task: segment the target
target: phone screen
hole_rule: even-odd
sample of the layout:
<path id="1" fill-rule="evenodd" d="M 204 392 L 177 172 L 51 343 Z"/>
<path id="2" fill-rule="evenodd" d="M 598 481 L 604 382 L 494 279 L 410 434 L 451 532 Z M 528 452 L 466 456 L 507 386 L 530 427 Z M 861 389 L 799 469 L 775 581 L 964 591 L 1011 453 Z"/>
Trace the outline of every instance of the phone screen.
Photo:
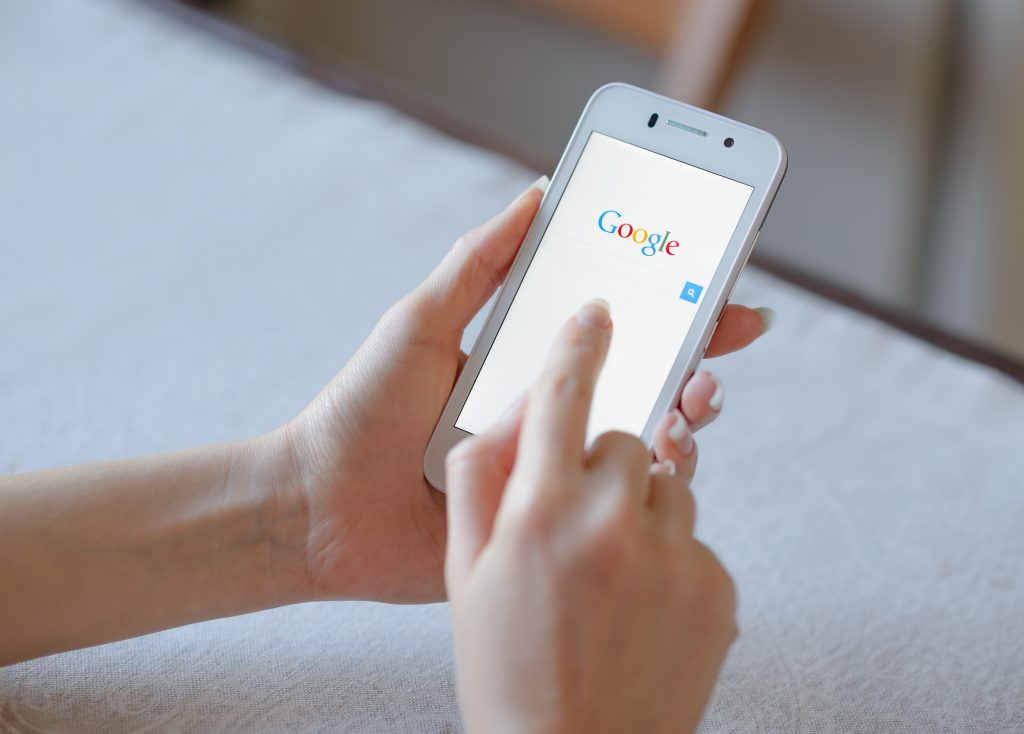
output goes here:
<path id="1" fill-rule="evenodd" d="M 456 423 L 457 428 L 475 434 L 487 429 L 534 381 L 545 364 L 547 353 L 562 325 L 588 300 L 599 296 L 610 302 L 614 332 L 607 360 L 598 383 L 588 426 L 588 441 L 608 429 L 641 434 L 691 326 L 705 290 L 715 274 L 753 190 L 753 187 L 594 131 L 589 138 L 510 307 L 489 350 Z"/>

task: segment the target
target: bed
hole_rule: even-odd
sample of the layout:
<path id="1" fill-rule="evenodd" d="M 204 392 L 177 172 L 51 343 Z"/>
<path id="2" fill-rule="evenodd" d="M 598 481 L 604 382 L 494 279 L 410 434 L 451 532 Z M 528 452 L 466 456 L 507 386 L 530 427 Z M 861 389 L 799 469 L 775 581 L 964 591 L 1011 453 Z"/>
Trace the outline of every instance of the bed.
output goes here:
<path id="1" fill-rule="evenodd" d="M 538 174 L 500 155 L 456 140 L 377 101 L 344 95 L 141 4 L 115 0 L 72 3 L 39 0 L 0 8 L 0 470 L 5 473 L 164 451 L 264 432 L 296 413 L 341 366 L 385 308 L 425 275 L 456 235 L 499 208 Z M 776 329 L 746 352 L 714 362 L 728 389 L 726 415 L 701 435 L 698 535 L 719 552 L 740 588 L 739 636 L 702 726 L 702 732 L 1024 732 L 1024 390 L 1018 380 L 752 267 L 743 276 L 734 300 L 776 309 Z M 397 607 L 365 603 L 314 603 L 225 619 L 0 668 L 0 730 L 15 732 L 460 732 L 454 693 L 448 609 L 443 605 Z"/>

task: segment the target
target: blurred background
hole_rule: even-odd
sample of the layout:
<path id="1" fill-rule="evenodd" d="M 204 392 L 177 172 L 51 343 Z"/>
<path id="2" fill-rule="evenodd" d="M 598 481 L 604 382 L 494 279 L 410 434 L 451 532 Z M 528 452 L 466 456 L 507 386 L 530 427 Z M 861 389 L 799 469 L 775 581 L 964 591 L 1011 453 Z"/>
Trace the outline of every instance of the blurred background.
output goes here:
<path id="1" fill-rule="evenodd" d="M 719 553 L 741 589 L 741 630 L 701 732 L 1023 732 L 1024 588 L 1022 578 L 1024 437 L 1024 205 L 1024 1 L 996 0 L 0 0 L 0 474 L 163 452 L 266 433 L 294 417 L 361 344 L 373 323 L 437 263 L 456 234 L 480 223 L 555 163 L 589 94 L 611 79 L 639 84 L 763 127 L 780 136 L 790 151 L 790 171 L 736 297 L 779 312 L 772 335 L 712 367 L 725 383 L 727 419 L 701 435 L 698 535 Z M 461 731 L 455 696 L 448 608 L 324 603 L 221 620 L 0 669 L 0 732 Z"/>
<path id="2" fill-rule="evenodd" d="M 541 171 L 551 172 L 590 92 L 609 80 L 632 82 L 771 130 L 790 151 L 789 175 L 759 242 L 759 263 L 900 321 L 919 323 L 1010 357 L 1024 358 L 1024 205 L 1024 43 L 1024 4 L 1013 0 L 716 0 L 502 0 L 223 0 L 191 3 L 192 8 L 286 48 L 307 73 L 354 88 L 364 88 L 450 132 L 505 153 Z"/>

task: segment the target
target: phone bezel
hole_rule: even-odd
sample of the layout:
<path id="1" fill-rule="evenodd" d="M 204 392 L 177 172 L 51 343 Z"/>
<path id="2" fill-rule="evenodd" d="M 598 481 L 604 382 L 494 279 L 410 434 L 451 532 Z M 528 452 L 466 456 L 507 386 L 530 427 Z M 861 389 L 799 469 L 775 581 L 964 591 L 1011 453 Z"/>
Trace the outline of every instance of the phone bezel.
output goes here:
<path id="1" fill-rule="evenodd" d="M 640 437 L 649 446 L 658 420 L 679 400 L 682 388 L 701 358 L 740 271 L 747 261 L 787 168 L 787 155 L 780 141 L 770 133 L 627 84 L 615 83 L 600 87 L 589 99 L 550 182 L 540 207 L 431 436 L 424 459 L 424 474 L 432 486 L 444 492 L 446 454 L 460 441 L 472 435 L 454 425 L 537 249 L 592 131 L 597 132 L 752 186 L 753 190 L 715 274 L 707 286 L 693 322 Z M 704 136 L 668 124 L 669 120 L 678 121 L 694 129 L 708 133 Z M 647 124 L 653 112 L 659 114 L 658 123 L 652 128 Z M 725 147 L 724 139 L 730 137 L 736 141 L 732 147 Z"/>

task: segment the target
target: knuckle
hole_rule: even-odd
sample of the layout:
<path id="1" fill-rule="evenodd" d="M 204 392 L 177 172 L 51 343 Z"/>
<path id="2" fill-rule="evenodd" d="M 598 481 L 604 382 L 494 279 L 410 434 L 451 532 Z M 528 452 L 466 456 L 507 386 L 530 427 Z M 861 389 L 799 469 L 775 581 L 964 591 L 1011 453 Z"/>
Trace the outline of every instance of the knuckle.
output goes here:
<path id="1" fill-rule="evenodd" d="M 589 368 L 600 362 L 603 354 L 604 340 L 600 333 L 595 333 L 595 330 L 583 328 L 573 319 L 566 325 L 556 341 L 554 349 L 554 354 L 581 367 L 585 365 Z"/>
<path id="2" fill-rule="evenodd" d="M 515 497 L 503 507 L 502 514 L 506 526 L 520 537 L 531 543 L 546 543 L 553 538 L 560 524 L 560 507 L 552 497 L 556 497 L 560 488 L 544 486 L 545 479 L 535 486 L 536 491 L 527 498 L 521 499 Z"/>
<path id="3" fill-rule="evenodd" d="M 539 399 L 561 402 L 570 401 L 581 401 L 589 398 L 589 383 L 578 376 L 559 369 L 547 371 L 538 384 Z"/>
<path id="4" fill-rule="evenodd" d="M 569 575 L 579 578 L 592 578 L 596 577 L 604 582 L 610 582 L 617 572 L 624 564 L 625 549 L 621 540 L 606 526 L 588 534 L 584 540 L 573 545 L 571 551 L 565 555 L 564 561 Z"/>
<path id="5" fill-rule="evenodd" d="M 549 538 L 553 536 L 557 528 L 559 514 L 552 500 L 547 498 L 552 493 L 548 492 L 544 497 L 536 498 L 522 506 L 517 514 L 520 526 L 535 536 Z"/>
<path id="6" fill-rule="evenodd" d="M 546 553 L 561 577 L 586 585 L 621 583 L 622 570 L 629 567 L 631 556 L 630 540 L 637 538 L 630 516 L 609 503 L 599 509 L 572 502 L 561 505 L 546 504 L 520 508 L 512 522 L 517 528 L 520 540 Z"/>
<path id="7" fill-rule="evenodd" d="M 623 447 L 626 457 L 630 462 L 642 465 L 646 468 L 651 463 L 651 453 L 647 446 L 637 437 L 626 433 L 623 440 Z"/>
<path id="8" fill-rule="evenodd" d="M 595 532 L 595 537 L 598 543 L 604 545 L 619 545 L 634 532 L 638 516 L 638 504 L 630 494 L 630 487 L 622 487 L 620 491 L 609 497 L 596 515 L 594 524 Z"/>
<path id="9" fill-rule="evenodd" d="M 613 430 L 601 434 L 601 438 L 610 444 L 628 449 L 629 445 L 634 444 L 639 444 L 642 448 L 642 443 L 633 435 L 623 431 Z"/>
<path id="10" fill-rule="evenodd" d="M 600 507 L 590 509 L 584 540 L 580 547 L 579 559 L 582 563 L 607 568 L 622 562 L 632 547 L 637 546 L 640 509 L 635 501 L 629 495 L 628 488 L 624 488 L 621 493 L 607 497 Z"/>
<path id="11" fill-rule="evenodd" d="M 474 243 L 478 238 L 476 229 L 471 229 L 458 236 L 451 249 L 452 252 L 458 253 L 472 248 Z"/>
<path id="12" fill-rule="evenodd" d="M 424 310 L 420 305 L 414 291 L 406 295 L 388 308 L 379 320 L 375 330 L 403 330 L 408 322 L 423 320 Z M 412 324 L 414 329 L 416 324 Z"/>
<path id="13" fill-rule="evenodd" d="M 677 464 L 677 476 L 689 486 L 689 484 L 695 476 L 699 460 L 700 451 L 699 446 L 695 443 L 690 455 L 685 457 L 682 461 Z"/>
<path id="14" fill-rule="evenodd" d="M 480 246 L 485 238 L 482 228 L 475 228 L 459 236 L 445 257 L 449 267 L 444 269 L 453 281 L 452 286 L 458 288 L 460 282 L 476 282 L 483 278 L 494 287 L 499 286 L 503 279 L 503 274 L 498 267 L 482 254 Z"/>
<path id="15" fill-rule="evenodd" d="M 601 460 L 614 460 L 621 461 L 630 466 L 642 466 L 645 470 L 650 463 L 651 457 L 650 451 L 642 441 L 634 435 L 620 431 L 609 431 L 601 435 L 596 439 L 591 454 Z"/>

